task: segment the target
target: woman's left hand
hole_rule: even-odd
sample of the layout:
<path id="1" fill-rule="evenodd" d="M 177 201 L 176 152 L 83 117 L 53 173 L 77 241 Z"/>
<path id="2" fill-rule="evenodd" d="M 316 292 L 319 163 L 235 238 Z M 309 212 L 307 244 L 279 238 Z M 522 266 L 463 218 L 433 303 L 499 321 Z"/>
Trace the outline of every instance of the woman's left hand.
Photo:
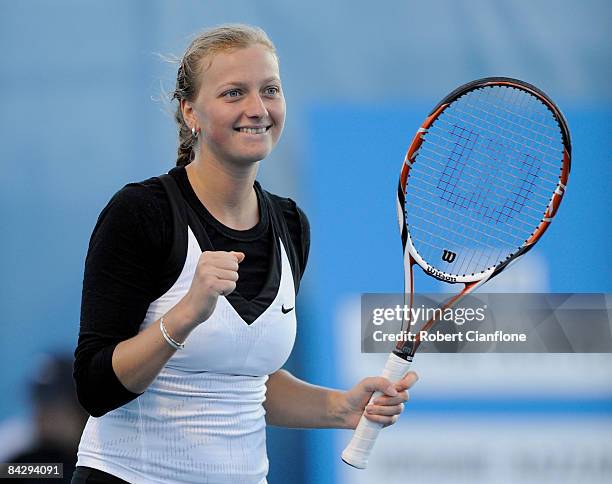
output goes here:
<path id="1" fill-rule="evenodd" d="M 348 391 L 342 394 L 343 398 L 339 401 L 340 406 L 339 413 L 344 422 L 344 428 L 355 429 L 362 415 L 365 415 L 367 419 L 381 424 L 386 427 L 395 423 L 404 409 L 404 404 L 409 398 L 408 389 L 412 387 L 418 379 L 418 375 L 414 372 L 410 372 L 401 380 L 394 384 L 384 377 L 369 377 L 364 379 Z M 378 396 L 371 404 L 367 404 L 375 391 L 381 391 L 383 395 Z"/>

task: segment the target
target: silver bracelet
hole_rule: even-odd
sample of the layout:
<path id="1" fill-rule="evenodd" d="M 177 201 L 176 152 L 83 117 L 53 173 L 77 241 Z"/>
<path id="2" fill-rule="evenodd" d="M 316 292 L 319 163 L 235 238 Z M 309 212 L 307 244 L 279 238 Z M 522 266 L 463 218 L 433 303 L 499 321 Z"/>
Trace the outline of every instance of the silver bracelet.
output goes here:
<path id="1" fill-rule="evenodd" d="M 179 350 L 184 349 L 184 343 L 180 343 L 173 339 L 168 333 L 166 328 L 164 324 L 164 317 L 163 315 L 160 319 L 160 329 L 163 336 L 167 343 L 176 350 Z"/>

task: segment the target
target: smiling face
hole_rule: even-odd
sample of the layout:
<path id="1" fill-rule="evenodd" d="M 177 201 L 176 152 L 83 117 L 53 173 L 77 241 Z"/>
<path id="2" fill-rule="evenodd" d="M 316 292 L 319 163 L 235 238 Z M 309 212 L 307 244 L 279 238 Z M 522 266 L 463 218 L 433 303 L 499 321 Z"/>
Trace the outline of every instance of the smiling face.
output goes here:
<path id="1" fill-rule="evenodd" d="M 196 149 L 200 158 L 243 165 L 260 161 L 268 155 L 277 143 L 283 130 L 285 115 L 285 102 L 281 87 L 279 68 L 276 57 L 267 47 L 260 44 L 255 44 L 248 47 L 221 52 L 204 59 L 201 66 L 199 92 L 194 102 L 183 101 L 182 105 L 183 117 L 190 127 L 195 127 L 200 130 L 199 143 Z"/>

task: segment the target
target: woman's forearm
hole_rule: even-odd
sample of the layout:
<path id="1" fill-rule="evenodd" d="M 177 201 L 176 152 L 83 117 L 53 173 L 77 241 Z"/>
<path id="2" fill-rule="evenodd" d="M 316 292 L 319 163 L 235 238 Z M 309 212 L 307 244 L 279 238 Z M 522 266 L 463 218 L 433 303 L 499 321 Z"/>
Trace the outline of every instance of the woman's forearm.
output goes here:
<path id="1" fill-rule="evenodd" d="M 112 366 L 117 377 L 124 387 L 134 393 L 143 393 L 157 376 L 163 367 L 176 351 L 164 338 L 160 329 L 160 324 L 158 319 L 144 330 L 133 337 L 123 341 L 116 346 L 112 356 Z M 193 328 L 193 324 L 182 309 L 179 303 L 164 316 L 164 325 L 172 339 L 183 343 Z"/>
<path id="2" fill-rule="evenodd" d="M 171 338 L 179 342 L 184 342 L 192 330 L 200 323 L 207 320 L 213 314 L 219 295 L 228 295 L 236 288 L 239 264 L 246 257 L 242 252 L 206 251 L 200 255 L 189 291 L 164 317 L 164 324 Z M 114 351 L 112 361 L 113 370 L 121 383 L 129 390 L 135 393 L 141 393 L 149 386 L 175 351 L 163 337 L 158 320 L 139 334 L 118 344 Z"/>
<path id="3" fill-rule="evenodd" d="M 295 428 L 350 428 L 345 419 L 346 415 L 342 410 L 342 392 L 309 384 L 300 380 L 283 369 L 271 374 L 267 383 L 266 401 L 264 405 L 266 412 L 266 422 L 271 425 Z"/>

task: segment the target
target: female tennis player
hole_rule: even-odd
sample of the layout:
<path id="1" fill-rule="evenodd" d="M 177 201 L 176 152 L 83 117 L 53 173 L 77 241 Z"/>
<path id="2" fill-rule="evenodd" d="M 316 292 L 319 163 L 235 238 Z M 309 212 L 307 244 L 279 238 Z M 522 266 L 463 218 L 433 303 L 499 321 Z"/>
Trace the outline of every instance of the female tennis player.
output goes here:
<path id="1" fill-rule="evenodd" d="M 255 180 L 259 164 L 277 144 L 285 122 L 285 104 L 274 45 L 261 29 L 242 25 L 227 25 L 204 32 L 190 44 L 180 63 L 174 97 L 178 102 L 176 117 L 179 128 L 178 165 L 167 174 L 128 185 L 115 194 L 100 216 L 92 235 L 85 266 L 80 332 L 74 372 L 79 400 L 91 415 L 81 438 L 73 483 L 129 482 L 134 483 L 265 483 L 268 469 L 264 425 L 308 428 L 355 428 L 373 391 L 385 393 L 367 409 L 368 419 L 388 426 L 396 421 L 408 397 L 407 389 L 418 379 L 413 372 L 396 384 L 380 377 L 366 378 L 346 392 L 309 385 L 281 369 L 292 349 L 296 332 L 296 295 L 309 252 L 309 223 L 294 201 L 268 193 Z"/>

